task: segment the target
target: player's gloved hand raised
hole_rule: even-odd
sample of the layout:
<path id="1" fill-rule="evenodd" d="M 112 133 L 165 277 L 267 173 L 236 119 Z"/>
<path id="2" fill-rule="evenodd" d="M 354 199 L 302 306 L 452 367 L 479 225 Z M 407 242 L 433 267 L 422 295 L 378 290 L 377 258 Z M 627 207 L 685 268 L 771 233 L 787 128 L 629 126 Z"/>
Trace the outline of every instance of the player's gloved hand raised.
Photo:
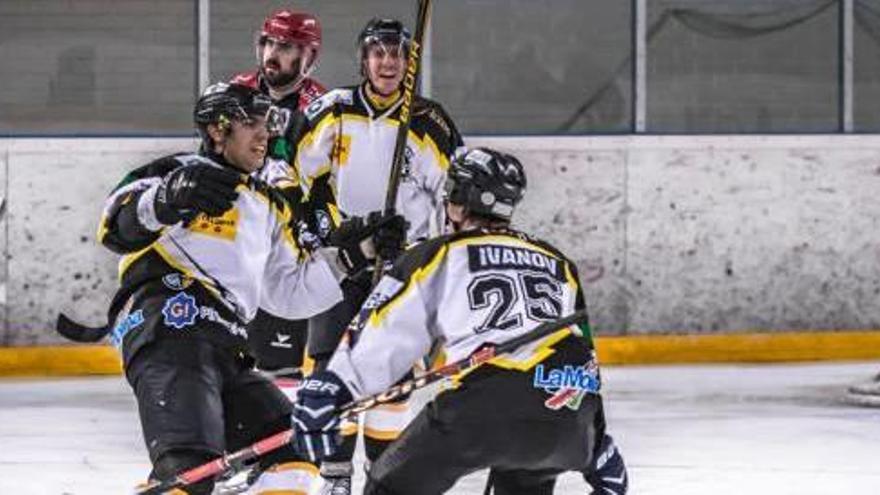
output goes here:
<path id="1" fill-rule="evenodd" d="M 231 208 L 238 195 L 235 189 L 243 180 L 241 173 L 204 164 L 179 167 L 164 177 L 157 192 L 154 203 L 156 218 L 163 224 L 170 225 L 184 219 L 190 219 L 200 212 L 212 216 L 219 216 Z"/>
<path id="2" fill-rule="evenodd" d="M 338 408 L 352 401 L 352 395 L 346 386 L 334 372 L 324 370 L 314 373 L 303 381 L 298 393 L 292 416 L 292 427 L 294 431 L 292 442 L 295 450 L 313 462 L 317 462 L 335 452 L 341 441 L 339 430 L 340 421 Z"/>
<path id="3" fill-rule="evenodd" d="M 328 236 L 328 244 L 338 248 L 340 257 L 348 273 L 356 273 L 368 265 L 370 260 L 374 260 L 377 252 L 386 260 L 393 260 L 402 252 L 404 245 L 408 223 L 400 214 L 386 214 L 377 211 L 369 214 L 366 218 L 360 217 L 351 217 L 342 222 L 339 227 Z"/>

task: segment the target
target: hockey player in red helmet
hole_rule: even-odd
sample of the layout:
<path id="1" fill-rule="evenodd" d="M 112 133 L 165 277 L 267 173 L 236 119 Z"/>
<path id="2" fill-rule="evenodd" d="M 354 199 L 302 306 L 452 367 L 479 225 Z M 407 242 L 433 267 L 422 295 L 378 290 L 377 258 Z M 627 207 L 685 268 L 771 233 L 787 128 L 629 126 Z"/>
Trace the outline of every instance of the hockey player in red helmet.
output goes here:
<path id="1" fill-rule="evenodd" d="M 315 248 L 311 214 L 298 183 L 299 174 L 293 167 L 293 151 L 291 143 L 295 141 L 303 109 L 325 92 L 325 88 L 310 76 L 316 65 L 322 42 L 321 24 L 313 14 L 284 9 L 272 12 L 264 21 L 256 32 L 254 45 L 258 66 L 257 70 L 235 76 L 232 81 L 257 90 L 270 98 L 275 105 L 281 109 L 282 133 L 270 140 L 265 164 L 261 174 L 274 177 L 290 177 L 284 184 L 276 184 L 290 203 L 301 206 L 291 209 L 299 215 L 294 221 L 301 245 Z M 259 369 L 269 375 L 289 398 L 293 398 L 301 377 L 307 337 L 307 321 L 284 319 L 261 309 L 249 326 L 248 343 Z"/>
<path id="2" fill-rule="evenodd" d="M 322 38 L 321 25 L 317 18 L 311 14 L 289 10 L 279 10 L 272 13 L 264 22 L 256 37 L 255 46 L 258 70 L 235 76 L 232 82 L 249 86 L 264 92 L 273 99 L 277 105 L 292 110 L 301 110 L 313 100 L 325 92 L 325 88 L 310 76 L 319 56 Z"/>

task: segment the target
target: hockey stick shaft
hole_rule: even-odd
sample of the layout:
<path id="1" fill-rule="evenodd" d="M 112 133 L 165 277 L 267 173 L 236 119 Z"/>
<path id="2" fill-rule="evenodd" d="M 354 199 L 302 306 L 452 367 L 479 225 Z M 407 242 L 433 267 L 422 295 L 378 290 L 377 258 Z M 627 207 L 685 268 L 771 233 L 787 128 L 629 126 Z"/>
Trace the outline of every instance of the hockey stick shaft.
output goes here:
<path id="1" fill-rule="evenodd" d="M 422 64 L 421 58 L 425 33 L 430 14 L 431 0 L 419 0 L 419 4 L 415 35 L 408 53 L 406 71 L 403 81 L 403 93 L 399 116 L 399 122 L 385 199 L 384 210 L 386 215 L 395 213 L 396 202 L 404 164 L 406 159 L 405 153 L 415 97 L 417 83 Z M 381 278 L 384 267 L 384 261 L 379 254 L 376 260 L 373 281 L 374 287 Z"/>
<path id="2" fill-rule="evenodd" d="M 583 336 L 582 330 L 575 324 L 587 321 L 586 311 L 578 311 L 568 316 L 549 322 L 543 323 L 532 330 L 506 342 L 484 348 L 466 358 L 425 373 L 419 376 L 393 386 L 383 392 L 352 402 L 341 409 L 340 417 L 345 420 L 377 405 L 389 403 L 402 396 L 485 363 L 497 356 L 513 351 L 522 346 L 567 328 L 574 335 Z M 177 488 L 194 484 L 206 479 L 237 472 L 245 462 L 286 445 L 290 442 L 294 434 L 292 430 L 286 430 L 275 434 L 245 448 L 186 471 L 165 482 L 155 481 L 141 487 L 135 492 L 139 495 L 156 495 Z"/>

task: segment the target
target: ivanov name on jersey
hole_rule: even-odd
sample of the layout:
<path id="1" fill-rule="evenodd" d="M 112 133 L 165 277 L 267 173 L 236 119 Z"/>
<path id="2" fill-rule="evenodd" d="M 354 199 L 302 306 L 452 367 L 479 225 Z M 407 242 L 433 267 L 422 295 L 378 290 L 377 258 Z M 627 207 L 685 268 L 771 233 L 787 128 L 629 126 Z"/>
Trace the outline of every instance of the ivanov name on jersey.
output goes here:
<path id="1" fill-rule="evenodd" d="M 552 275 L 559 280 L 564 280 L 564 275 L 558 259 L 552 257 L 530 249 L 512 247 L 501 245 L 477 245 L 468 247 L 469 268 L 473 272 L 496 269 L 531 269 Z"/>

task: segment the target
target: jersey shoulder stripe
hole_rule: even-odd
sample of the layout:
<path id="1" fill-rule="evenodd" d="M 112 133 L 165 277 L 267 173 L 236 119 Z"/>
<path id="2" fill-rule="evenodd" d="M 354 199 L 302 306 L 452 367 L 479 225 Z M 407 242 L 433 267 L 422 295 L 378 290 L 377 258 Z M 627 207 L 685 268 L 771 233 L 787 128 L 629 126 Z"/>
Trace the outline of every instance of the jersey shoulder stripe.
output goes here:
<path id="1" fill-rule="evenodd" d="M 456 235 L 454 234 L 437 237 L 421 242 L 409 248 L 397 261 L 388 273 L 391 276 L 402 281 L 408 281 L 416 272 L 432 263 L 437 255 L 446 248 L 449 240 Z"/>
<path id="2" fill-rule="evenodd" d="M 438 102 L 422 97 L 417 97 L 414 106 L 414 110 L 411 125 L 411 130 L 421 137 L 430 137 L 440 150 L 450 157 L 458 147 L 463 146 L 463 140 L 453 121 L 445 110 Z"/>

